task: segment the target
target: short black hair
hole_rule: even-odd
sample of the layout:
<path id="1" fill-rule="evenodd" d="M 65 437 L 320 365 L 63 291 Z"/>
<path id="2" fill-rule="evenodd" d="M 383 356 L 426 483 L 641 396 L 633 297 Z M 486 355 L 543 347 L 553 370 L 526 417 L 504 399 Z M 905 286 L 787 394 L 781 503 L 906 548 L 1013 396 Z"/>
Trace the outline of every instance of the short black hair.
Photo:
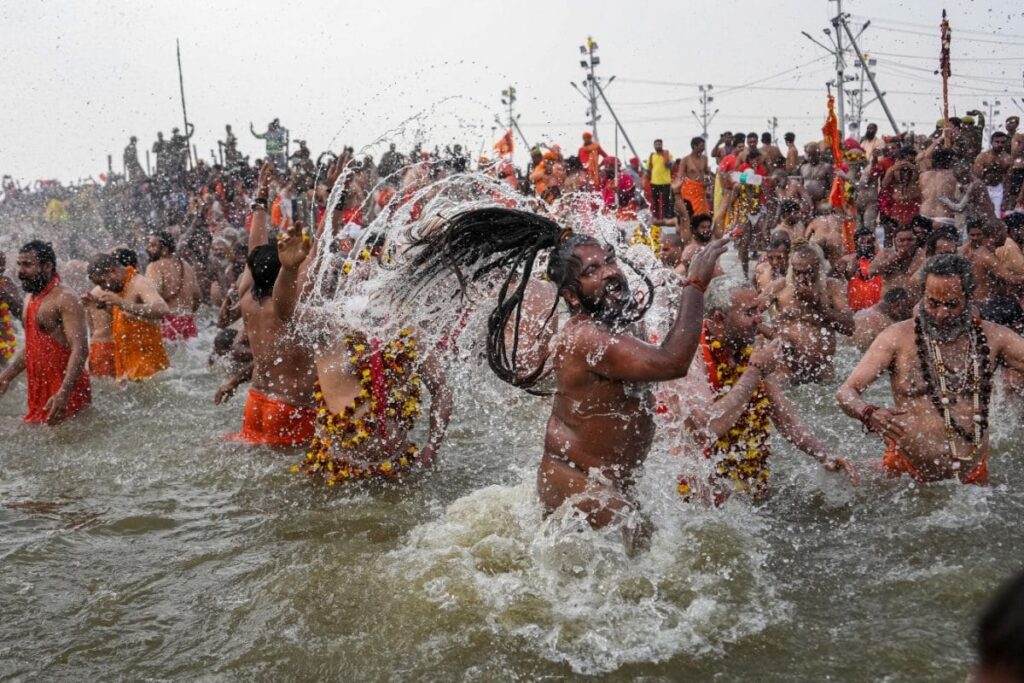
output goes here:
<path id="1" fill-rule="evenodd" d="M 40 264 L 49 263 L 56 267 L 56 255 L 51 243 L 40 240 L 32 240 L 25 244 L 20 248 L 19 252 L 24 253 L 33 253 Z"/>
<path id="2" fill-rule="evenodd" d="M 933 168 L 938 169 L 949 169 L 953 167 L 958 158 L 956 150 L 940 147 L 933 152 L 932 159 Z"/>
<path id="3" fill-rule="evenodd" d="M 697 136 L 692 138 L 690 144 L 692 149 L 696 148 L 700 144 L 705 142 L 704 138 L 700 137 L 701 136 Z"/>
<path id="4" fill-rule="evenodd" d="M 175 250 L 175 242 L 173 236 L 165 230 L 156 230 L 150 233 L 150 234 L 157 237 L 160 245 L 168 250 L 168 252 L 173 254 Z"/>
<path id="5" fill-rule="evenodd" d="M 709 214 L 704 213 L 692 216 L 691 221 L 691 226 L 696 227 L 704 222 L 713 222 L 713 217 Z"/>
<path id="6" fill-rule="evenodd" d="M 103 253 L 98 253 L 90 262 L 87 269 L 87 276 L 92 279 L 98 276 L 105 275 L 114 269 L 123 266 L 113 254 Z"/>
<path id="7" fill-rule="evenodd" d="M 126 267 L 138 268 L 138 256 L 134 250 L 126 248 L 117 248 L 112 253 L 113 257 L 122 265 Z"/>
<path id="8" fill-rule="evenodd" d="M 259 302 L 271 295 L 280 269 L 280 263 L 276 246 L 267 244 L 257 247 L 250 252 L 247 259 L 247 264 L 253 279 L 253 284 L 251 292 L 254 299 Z"/>
<path id="9" fill-rule="evenodd" d="M 945 226 L 932 232 L 928 237 L 925 244 L 927 256 L 934 256 L 936 252 L 937 244 L 940 240 L 944 240 L 951 241 L 955 244 L 959 244 L 959 235 L 956 229 L 950 226 Z"/>
<path id="10" fill-rule="evenodd" d="M 882 299 L 887 305 L 891 306 L 903 303 L 913 303 L 913 296 L 908 290 L 902 287 L 893 287 L 884 294 Z"/>

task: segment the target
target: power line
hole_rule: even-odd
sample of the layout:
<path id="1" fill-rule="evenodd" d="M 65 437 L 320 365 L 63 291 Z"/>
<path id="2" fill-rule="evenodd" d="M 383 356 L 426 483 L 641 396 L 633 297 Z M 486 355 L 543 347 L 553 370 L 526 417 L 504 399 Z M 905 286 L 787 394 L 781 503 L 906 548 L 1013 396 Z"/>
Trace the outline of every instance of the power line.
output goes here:
<path id="1" fill-rule="evenodd" d="M 874 26 L 877 30 L 901 33 L 911 35 L 917 35 L 932 38 L 936 38 L 937 34 L 920 31 L 913 31 L 905 29 L 895 28 L 883 26 Z M 1008 45 L 1018 47 L 1024 46 L 1024 44 L 1017 42 L 990 40 L 979 38 L 975 38 L 968 36 L 964 36 L 960 38 L 962 40 L 988 44 Z"/>
<path id="2" fill-rule="evenodd" d="M 863 19 L 872 21 L 874 23 L 890 24 L 915 27 L 927 29 L 933 28 L 931 25 L 918 22 L 912 22 L 896 20 L 887 18 L 875 19 L 863 16 L 851 15 L 859 20 Z M 993 33 L 992 31 L 976 30 L 967 29 L 956 27 L 955 30 L 957 35 L 964 34 L 974 34 L 988 36 L 995 35 L 1006 38 L 1017 39 L 1024 41 L 1024 35 Z"/>

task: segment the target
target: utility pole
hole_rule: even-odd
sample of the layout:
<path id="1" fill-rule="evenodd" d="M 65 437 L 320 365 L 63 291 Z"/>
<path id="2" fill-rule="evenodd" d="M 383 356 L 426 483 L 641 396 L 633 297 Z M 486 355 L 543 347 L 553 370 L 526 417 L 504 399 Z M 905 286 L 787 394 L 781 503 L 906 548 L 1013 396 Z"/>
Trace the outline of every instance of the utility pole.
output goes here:
<path id="1" fill-rule="evenodd" d="M 778 124 L 778 120 L 777 116 L 773 116 L 773 117 L 767 120 L 768 127 L 771 129 L 772 144 L 776 144 L 777 140 L 776 133 Z"/>
<path id="2" fill-rule="evenodd" d="M 601 118 L 598 112 L 598 94 L 600 87 L 594 70 L 596 66 L 600 64 L 600 57 L 596 54 L 599 46 L 589 35 L 584 45 L 579 46 L 581 57 L 579 64 L 585 72 L 585 79 L 586 93 L 584 93 L 573 83 L 573 87 L 580 91 L 588 102 L 587 115 L 589 119 L 589 125 L 595 142 L 599 142 L 597 130 L 597 121 Z"/>
<path id="3" fill-rule="evenodd" d="M 518 133 L 524 144 L 526 149 L 530 149 L 530 144 L 521 130 L 518 124 L 519 115 L 514 114 L 514 104 L 517 100 L 515 86 L 509 85 L 507 89 L 502 90 L 502 104 L 508 106 L 508 121 L 507 130 L 514 130 Z"/>
<path id="4" fill-rule="evenodd" d="M 878 85 L 873 72 L 866 68 L 865 72 L 878 99 L 892 127 L 897 135 L 900 133 L 895 120 L 885 100 L 885 93 L 881 91 Z M 845 31 L 850 40 L 852 46 L 857 54 L 864 54 L 858 46 L 847 21 L 848 15 L 840 15 L 840 25 Z M 868 20 L 861 29 L 861 33 L 871 24 Z"/>
<path id="5" fill-rule="evenodd" d="M 853 110 L 855 113 L 849 125 L 851 132 L 855 132 L 855 137 L 859 140 L 862 134 L 863 118 L 864 107 L 874 101 L 874 99 L 865 104 L 864 97 L 865 72 L 870 68 L 874 67 L 877 63 L 875 59 L 869 58 L 867 54 L 858 56 L 860 57 L 854 62 L 855 66 L 860 68 L 858 91 L 855 97 L 851 93 L 851 101 L 853 104 Z"/>
<path id="6" fill-rule="evenodd" d="M 845 135 L 845 118 L 844 89 L 845 83 L 856 80 L 853 76 L 844 75 L 845 66 L 844 51 L 852 48 L 855 54 L 864 55 L 857 44 L 856 39 L 870 26 L 870 21 L 864 23 L 855 37 L 848 24 L 849 16 L 841 11 L 842 0 L 835 0 L 839 7 L 838 13 L 832 20 L 832 25 L 835 30 L 835 38 L 833 38 L 832 29 L 826 28 L 822 30 L 828 37 L 832 47 L 826 45 L 813 37 L 805 31 L 801 32 L 804 36 L 835 57 L 836 63 L 837 77 L 834 81 L 830 81 L 828 85 L 835 85 L 837 89 L 838 113 L 840 129 Z M 885 100 L 885 93 L 879 89 L 874 72 L 869 68 L 863 68 L 863 75 L 866 75 L 875 93 L 876 99 L 880 102 L 895 133 L 899 134 L 900 130 Z M 849 47 L 843 47 L 842 37 L 844 33 L 849 40 Z"/>
<path id="7" fill-rule="evenodd" d="M 706 141 L 708 137 L 708 125 L 713 119 L 719 110 L 715 109 L 709 116 L 708 109 L 709 104 L 715 100 L 710 94 L 713 89 L 711 84 L 697 86 L 701 94 L 700 96 L 702 111 L 702 115 L 698 115 L 695 111 L 691 110 L 691 113 L 702 127 L 702 136 Z"/>
<path id="8" fill-rule="evenodd" d="M 994 133 L 996 126 L 995 127 L 994 117 L 1000 115 L 1000 110 L 994 108 L 1000 106 L 1001 106 L 1001 101 L 997 99 L 991 102 L 983 100 L 982 105 L 988 108 L 987 128 L 986 139 L 991 137 L 992 133 Z"/>

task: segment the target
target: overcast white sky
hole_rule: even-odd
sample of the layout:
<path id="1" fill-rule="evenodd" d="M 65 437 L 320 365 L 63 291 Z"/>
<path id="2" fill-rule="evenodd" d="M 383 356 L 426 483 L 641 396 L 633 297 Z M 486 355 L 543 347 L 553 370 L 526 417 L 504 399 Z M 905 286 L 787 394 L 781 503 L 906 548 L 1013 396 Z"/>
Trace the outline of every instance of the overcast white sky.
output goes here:
<path id="1" fill-rule="evenodd" d="M 769 116 L 779 117 L 778 135 L 792 129 L 801 141 L 819 135 L 825 107 L 824 83 L 834 76 L 834 60 L 800 33 L 804 30 L 826 43 L 822 30 L 837 9 L 834 0 L 588 1 L 391 0 L 387 2 L 160 2 L 17 1 L 3 3 L 0 40 L 3 104 L 0 108 L 0 172 L 25 180 L 48 177 L 70 180 L 103 172 L 110 152 L 119 171 L 121 151 L 132 133 L 140 138 L 140 160 L 160 129 L 166 134 L 182 121 L 174 40 L 180 37 L 188 112 L 200 154 L 208 159 L 227 122 L 233 124 L 244 153 L 259 156 L 263 145 L 247 133 L 250 120 L 262 131 L 274 116 L 315 151 L 350 143 L 358 148 L 396 135 L 403 149 L 419 136 L 429 145 L 460 141 L 475 155 L 501 135 L 492 118 L 502 112 L 500 91 L 510 83 L 518 88 L 522 127 L 530 142 L 551 141 L 573 151 L 586 124 L 586 103 L 568 84 L 581 78 L 578 47 L 590 34 L 599 42 L 600 76 L 618 76 L 606 93 L 642 156 L 659 136 L 674 153 L 686 153 L 690 138 L 701 130 L 690 109 L 698 109 L 697 83 L 713 83 L 719 112 L 709 132 L 766 130 Z M 878 59 L 877 75 L 897 121 L 932 126 L 941 111 L 937 58 L 941 3 L 935 0 L 844 0 L 855 27 L 872 20 L 859 45 Z M 1015 0 L 949 2 L 954 33 L 951 102 L 958 114 L 999 98 L 1001 117 L 1024 111 L 1024 5 Z M 598 134 L 609 152 L 614 144 L 612 118 L 605 112 Z M 866 117 L 888 132 L 878 103 L 867 107 Z M 379 156 L 383 142 L 366 150 Z"/>

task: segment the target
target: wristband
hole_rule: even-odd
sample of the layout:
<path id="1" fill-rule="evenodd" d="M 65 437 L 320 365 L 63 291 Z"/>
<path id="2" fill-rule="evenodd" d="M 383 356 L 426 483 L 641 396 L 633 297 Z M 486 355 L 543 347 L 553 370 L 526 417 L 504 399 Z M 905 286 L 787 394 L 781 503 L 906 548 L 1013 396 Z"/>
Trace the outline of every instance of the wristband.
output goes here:
<path id="1" fill-rule="evenodd" d="M 866 404 L 864 408 L 860 412 L 859 416 L 860 421 L 864 424 L 865 428 L 869 429 L 870 420 L 873 415 L 879 408 L 878 406 L 870 404 Z"/>
<path id="2" fill-rule="evenodd" d="M 706 286 L 698 280 L 694 278 L 690 278 L 683 282 L 683 287 L 692 286 L 703 294 L 706 290 Z"/>

